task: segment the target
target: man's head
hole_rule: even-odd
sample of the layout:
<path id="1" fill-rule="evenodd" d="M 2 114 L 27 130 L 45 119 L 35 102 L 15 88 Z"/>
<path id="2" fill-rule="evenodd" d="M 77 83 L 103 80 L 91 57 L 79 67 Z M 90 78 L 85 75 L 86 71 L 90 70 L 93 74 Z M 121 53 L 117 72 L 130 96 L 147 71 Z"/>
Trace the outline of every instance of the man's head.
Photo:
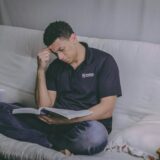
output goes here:
<path id="1" fill-rule="evenodd" d="M 54 54 L 62 61 L 71 65 L 77 61 L 81 60 L 82 55 L 79 55 L 78 52 L 79 52 L 81 47 L 78 46 L 80 46 L 75 33 L 73 31 L 69 24 L 65 22 L 61 21 L 57 21 L 50 24 L 49 25 L 46 29 L 44 33 L 44 42 L 48 49 Z"/>
<path id="2" fill-rule="evenodd" d="M 70 39 L 68 38 L 72 35 L 71 34 L 75 33 L 73 31 L 73 30 L 69 24 L 63 21 L 55 21 L 57 22 L 50 23 L 46 29 L 45 30 L 43 37 L 44 44 L 47 46 L 49 46 L 58 38 Z"/>

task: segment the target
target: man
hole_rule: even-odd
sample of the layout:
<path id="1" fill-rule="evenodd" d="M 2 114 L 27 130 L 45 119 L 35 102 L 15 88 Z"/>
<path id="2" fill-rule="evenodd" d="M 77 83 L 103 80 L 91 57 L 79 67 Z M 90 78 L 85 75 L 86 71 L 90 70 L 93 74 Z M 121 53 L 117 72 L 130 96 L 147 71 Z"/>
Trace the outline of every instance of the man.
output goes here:
<path id="1" fill-rule="evenodd" d="M 86 43 L 79 42 L 70 25 L 65 22 L 59 21 L 50 24 L 46 29 L 44 33 L 44 42 L 47 47 L 39 52 L 37 58 L 38 65 L 37 72 L 37 76 L 35 96 L 38 107 L 50 107 L 63 108 L 75 110 L 88 109 L 94 112 L 90 115 L 70 120 L 64 118 L 60 118 L 48 116 L 39 116 L 39 117 L 32 115 L 13 115 L 12 110 L 18 106 L 0 102 L 0 133 L 15 139 L 28 142 L 36 143 L 49 148 L 53 148 L 66 154 L 72 153 L 90 155 L 97 153 L 103 150 L 108 141 L 108 134 L 111 129 L 111 118 L 117 96 L 121 96 L 121 91 L 118 68 L 116 63 L 112 56 L 104 52 L 97 49 L 88 47 Z M 54 54 L 58 57 L 48 66 L 51 54 Z"/>
<path id="2" fill-rule="evenodd" d="M 61 21 L 57 21 L 49 24 L 44 33 L 44 42 L 47 47 L 39 52 L 37 58 L 38 62 L 36 88 L 36 98 L 37 106 L 62 108 L 75 110 L 88 109 L 94 112 L 90 115 L 70 120 L 63 118 L 44 116 L 40 116 L 39 119 L 49 125 L 53 129 L 50 133 L 50 139 L 55 149 L 60 150 L 68 149 L 70 151 L 76 154 L 85 154 L 89 155 L 97 153 L 103 150 L 107 143 L 107 138 L 108 134 L 107 129 L 112 116 L 112 114 L 117 97 L 121 95 L 121 90 L 118 69 L 115 61 L 111 55 L 97 49 L 89 48 L 87 44 L 79 42 L 76 35 L 68 23 Z M 51 53 L 58 57 L 48 66 Z"/>

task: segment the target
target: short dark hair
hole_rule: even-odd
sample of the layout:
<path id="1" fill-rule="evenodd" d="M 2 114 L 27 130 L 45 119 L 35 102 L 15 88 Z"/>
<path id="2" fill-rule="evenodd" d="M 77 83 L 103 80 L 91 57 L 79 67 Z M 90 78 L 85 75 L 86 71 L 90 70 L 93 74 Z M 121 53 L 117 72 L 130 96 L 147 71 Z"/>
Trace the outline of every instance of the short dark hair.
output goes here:
<path id="1" fill-rule="evenodd" d="M 56 39 L 62 37 L 68 39 L 71 35 L 73 32 L 74 34 L 73 30 L 69 24 L 63 21 L 56 21 L 51 23 L 50 23 L 45 30 L 43 36 L 43 41 L 46 46 L 48 46 L 52 44 Z"/>

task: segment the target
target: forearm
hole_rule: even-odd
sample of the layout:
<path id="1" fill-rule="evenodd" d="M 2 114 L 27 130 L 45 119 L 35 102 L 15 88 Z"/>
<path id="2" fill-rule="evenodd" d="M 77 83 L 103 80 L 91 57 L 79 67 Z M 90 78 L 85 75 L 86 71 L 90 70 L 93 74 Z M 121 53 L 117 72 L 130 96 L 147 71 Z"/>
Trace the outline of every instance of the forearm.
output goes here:
<path id="1" fill-rule="evenodd" d="M 99 105 L 94 106 L 90 109 L 93 113 L 90 115 L 78 118 L 71 119 L 71 120 L 65 118 L 57 117 L 59 118 L 54 117 L 40 116 L 39 118 L 45 122 L 49 124 L 70 124 L 84 121 L 95 120 L 99 120 L 111 117 L 112 115 L 111 111 L 106 111 L 106 108 L 105 110 L 103 109 L 104 107 L 100 105 L 102 104 L 97 104 Z"/>
<path id="2" fill-rule="evenodd" d="M 100 120 L 104 119 L 109 118 L 112 116 L 112 112 L 110 111 L 106 112 L 106 111 L 102 109 L 101 111 L 100 107 L 100 104 L 95 106 L 92 108 L 88 110 L 91 110 L 93 113 L 90 115 L 86 116 L 73 119 L 72 119 L 70 123 L 74 123 L 79 122 L 93 120 Z"/>
<path id="3" fill-rule="evenodd" d="M 53 124 L 69 124 L 85 121 L 96 120 L 100 120 L 104 119 L 109 118 L 112 116 L 112 109 L 108 110 L 106 108 L 105 109 L 103 104 L 99 104 L 97 105 L 96 105 L 89 109 L 91 112 L 92 110 L 92 114 L 89 114 L 91 115 L 75 118 L 70 120 L 65 118 L 59 118 L 55 120 L 55 118 L 54 118 L 50 121 L 52 125 Z"/>
<path id="4" fill-rule="evenodd" d="M 71 120 L 70 123 L 74 123 L 79 122 L 93 120 L 100 120 L 108 118 L 110 118 L 112 115 L 116 100 L 116 96 L 110 96 L 112 97 L 108 97 L 102 100 L 101 101 L 100 103 L 90 108 L 89 110 L 93 112 L 91 115 L 86 116 L 78 118 L 76 118 Z"/>
<path id="5" fill-rule="evenodd" d="M 53 117 L 41 116 L 40 119 L 49 124 L 70 124 L 84 121 L 95 120 L 100 120 L 104 119 L 109 118 L 112 116 L 113 109 L 115 104 L 116 96 L 110 96 L 112 97 L 107 97 L 102 99 L 100 103 L 90 108 L 89 111 L 90 109 L 93 113 L 90 115 L 78 118 L 71 119 L 71 120 L 64 118 L 63 118 L 57 117 L 59 118 Z"/>
<path id="6" fill-rule="evenodd" d="M 49 97 L 47 88 L 46 83 L 45 75 L 45 71 L 43 70 L 38 69 L 37 72 L 36 87 L 35 91 L 35 95 L 36 103 L 38 107 L 43 107 L 41 106 L 46 107 L 48 107 L 52 105 L 52 103 L 50 97 Z"/>

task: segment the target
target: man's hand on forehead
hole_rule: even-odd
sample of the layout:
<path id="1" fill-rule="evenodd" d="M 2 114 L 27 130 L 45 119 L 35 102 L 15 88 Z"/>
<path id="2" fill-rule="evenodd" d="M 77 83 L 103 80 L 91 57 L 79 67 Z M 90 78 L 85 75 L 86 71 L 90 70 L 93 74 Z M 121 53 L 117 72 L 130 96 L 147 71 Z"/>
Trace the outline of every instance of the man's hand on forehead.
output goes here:
<path id="1" fill-rule="evenodd" d="M 41 69 L 45 70 L 47 67 L 48 63 L 50 59 L 50 55 L 51 53 L 49 49 L 48 48 L 44 48 L 40 50 L 37 56 L 38 66 L 39 69 Z"/>

